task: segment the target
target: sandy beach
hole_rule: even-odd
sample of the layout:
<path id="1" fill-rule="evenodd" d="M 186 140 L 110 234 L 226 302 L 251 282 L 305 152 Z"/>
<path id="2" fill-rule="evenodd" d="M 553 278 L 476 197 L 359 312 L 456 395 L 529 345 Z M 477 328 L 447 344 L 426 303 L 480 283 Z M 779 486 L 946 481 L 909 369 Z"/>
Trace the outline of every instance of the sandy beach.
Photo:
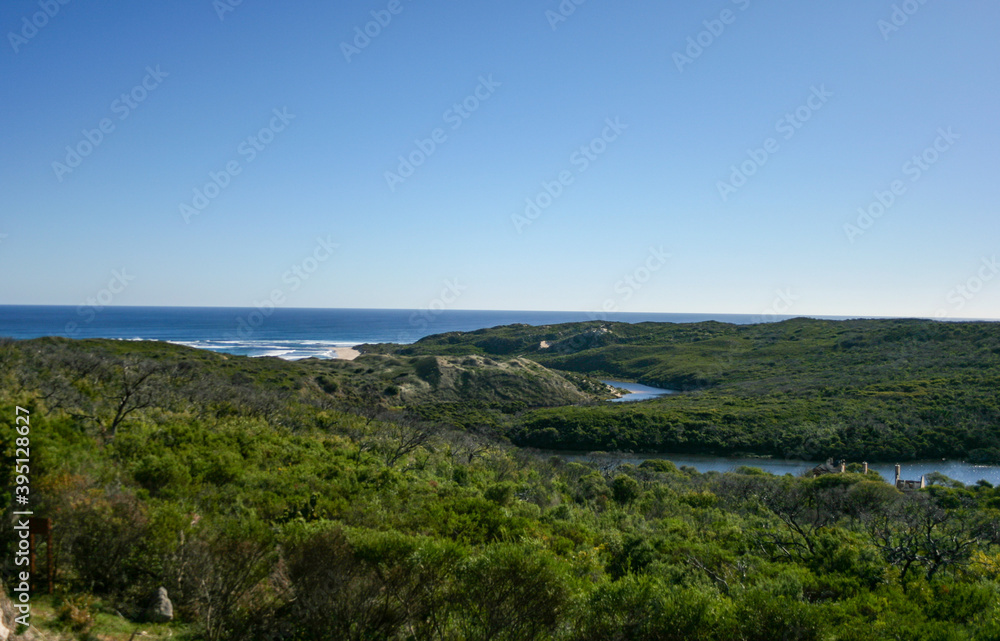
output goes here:
<path id="1" fill-rule="evenodd" d="M 336 359 L 345 360 L 354 360 L 360 355 L 359 351 L 353 348 L 343 347 L 338 347 L 335 349 Z"/>

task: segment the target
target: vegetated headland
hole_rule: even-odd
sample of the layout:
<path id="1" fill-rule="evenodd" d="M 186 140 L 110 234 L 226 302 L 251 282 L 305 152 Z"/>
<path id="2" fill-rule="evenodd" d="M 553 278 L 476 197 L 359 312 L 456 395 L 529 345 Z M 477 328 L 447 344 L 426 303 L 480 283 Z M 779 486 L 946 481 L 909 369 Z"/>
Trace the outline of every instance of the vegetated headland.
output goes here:
<path id="1" fill-rule="evenodd" d="M 31 415 L 30 510 L 52 521 L 55 596 L 33 592 L 34 625 L 56 639 L 127 639 L 139 629 L 180 639 L 484 639 L 578 641 L 628 639 L 993 639 L 1000 635 L 1000 489 L 931 475 L 926 489 L 900 489 L 857 467 L 813 477 L 774 476 L 751 467 L 702 474 L 661 460 L 610 466 L 598 455 L 583 463 L 536 455 L 522 445 L 583 449 L 675 449 L 861 459 L 936 456 L 995 458 L 1000 324 L 903 321 L 819 321 L 799 319 L 768 325 L 579 323 L 544 327 L 512 326 L 429 337 L 411 345 L 366 345 L 355 361 L 246 358 L 154 342 L 60 339 L 0 340 L 0 418 L 5 456 L 15 458 L 15 417 Z M 635 404 L 605 402 L 614 395 L 597 377 L 638 381 L 683 392 Z M 8 593 L 16 587 L 14 518 L 0 520 L 1 574 Z M 150 607 L 165 595 L 172 601 L 173 621 L 152 624 Z M 25 509 L 10 492 L 0 495 L 6 515 Z M 1 624 L 11 628 L 9 602 L 0 594 Z M 4 488 L 14 485 L 14 466 L 0 470 Z"/>

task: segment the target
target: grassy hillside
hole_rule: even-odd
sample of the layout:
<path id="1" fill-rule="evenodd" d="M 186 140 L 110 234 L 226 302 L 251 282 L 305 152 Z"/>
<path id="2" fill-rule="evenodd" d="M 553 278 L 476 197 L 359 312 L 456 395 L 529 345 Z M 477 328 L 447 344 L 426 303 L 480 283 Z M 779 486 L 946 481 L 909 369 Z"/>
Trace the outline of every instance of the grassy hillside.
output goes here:
<path id="1" fill-rule="evenodd" d="M 1000 638 L 1000 490 L 984 483 L 968 488 L 944 479 L 928 490 L 903 494 L 873 475 L 852 473 L 809 479 L 771 476 L 749 467 L 732 474 L 699 474 L 661 460 L 613 468 L 597 457 L 585 464 L 536 457 L 499 442 L 388 409 L 387 401 L 408 397 L 418 410 L 436 393 L 474 395 L 482 404 L 510 402 L 491 389 L 496 382 L 532 377 L 540 388 L 576 397 L 555 374 L 506 358 L 367 357 L 351 363 L 299 362 L 226 356 L 153 343 L 43 340 L 0 343 L 0 446 L 9 461 L 14 455 L 15 416 L 30 416 L 30 509 L 54 520 L 55 596 L 35 596 L 32 624 L 52 640 L 123 641 L 147 635 L 193 641 L 297 640 L 486 641 L 746 640 L 877 641 L 901 638 L 982 641 Z M 12 465 L 1 468 L 0 575 L 10 595 L 13 575 Z M 173 623 L 150 625 L 144 611 L 159 586 L 167 588 L 177 616 Z M 399 390 L 383 396 L 387 383 Z"/>
<path id="2" fill-rule="evenodd" d="M 530 412 L 511 436 L 519 443 L 550 448 L 688 452 L 745 453 L 822 459 L 829 456 L 874 460 L 954 457 L 986 462 L 1000 459 L 1000 323 L 947 323 L 912 320 L 827 321 L 796 319 L 773 324 L 733 325 L 711 322 L 684 324 L 590 322 L 539 327 L 520 325 L 428 337 L 410 346 L 365 346 L 364 350 L 405 355 L 466 353 L 531 359 L 550 368 L 635 381 L 686 392 L 639 405 L 563 408 Z"/>

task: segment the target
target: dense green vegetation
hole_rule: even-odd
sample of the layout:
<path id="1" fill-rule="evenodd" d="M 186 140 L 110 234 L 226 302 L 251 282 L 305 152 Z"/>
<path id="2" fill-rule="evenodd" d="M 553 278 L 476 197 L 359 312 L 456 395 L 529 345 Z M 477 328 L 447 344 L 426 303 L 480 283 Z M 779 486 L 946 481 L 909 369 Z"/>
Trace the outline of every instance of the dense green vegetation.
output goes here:
<path id="1" fill-rule="evenodd" d="M 797 458 L 895 461 L 945 457 L 984 462 L 1000 462 L 1000 325 L 993 323 L 948 323 L 913 320 L 828 321 L 797 319 L 774 324 L 732 325 L 713 322 L 686 324 L 592 322 L 538 327 L 516 325 L 465 333 L 452 333 L 429 337 L 409 346 L 367 345 L 364 351 L 404 355 L 469 354 L 529 358 L 553 369 L 634 381 L 686 392 L 633 406 L 628 404 L 564 407 L 529 412 L 509 427 L 511 437 L 517 444 L 556 449 L 732 454 L 741 453 Z"/>
<path id="2" fill-rule="evenodd" d="M 732 474 L 704 474 L 660 460 L 614 468 L 597 455 L 588 464 L 541 458 L 506 444 L 496 431 L 477 434 L 422 419 L 414 411 L 453 406 L 464 421 L 476 413 L 506 429 L 546 414 L 536 406 L 593 400 L 602 390 L 585 377 L 571 379 L 505 358 L 428 360 L 425 353 L 360 358 L 352 363 L 289 362 L 218 355 L 160 343 L 47 340 L 0 343 L 0 417 L 5 455 L 12 456 L 15 406 L 31 409 L 32 508 L 54 520 L 57 591 L 51 625 L 69 639 L 126 638 L 100 626 L 109 619 L 142 620 L 147 601 L 159 585 L 169 589 L 179 621 L 166 627 L 189 639 L 604 640 L 734 639 L 739 640 L 1000 640 L 1000 490 L 985 483 L 969 487 L 944 479 L 925 491 L 901 493 L 874 475 L 851 473 L 804 479 L 771 476 L 749 467 Z M 2 522 L 4 584 L 11 586 L 11 518 Z M 508 377 L 533 379 L 502 393 L 489 389 Z M 943 356 L 939 375 L 948 379 L 959 358 Z M 861 385 L 879 369 L 848 373 Z M 818 367 L 804 363 L 800 377 L 819 376 Z M 452 395 L 447 403 L 434 403 L 433 388 Z M 723 373 L 701 395 L 726 386 Z M 912 353 L 915 377 L 925 357 Z M 596 405 L 579 411 L 623 411 Z M 700 352 L 683 344 L 693 363 Z M 550 356 L 567 361 L 580 352 Z M 10 491 L 2 499 L 9 516 Z"/>

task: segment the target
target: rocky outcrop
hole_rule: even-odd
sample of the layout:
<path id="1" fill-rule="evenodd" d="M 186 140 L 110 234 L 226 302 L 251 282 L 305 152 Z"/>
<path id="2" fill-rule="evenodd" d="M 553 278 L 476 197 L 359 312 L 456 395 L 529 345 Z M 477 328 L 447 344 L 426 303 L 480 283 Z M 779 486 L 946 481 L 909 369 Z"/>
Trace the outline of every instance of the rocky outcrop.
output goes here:
<path id="1" fill-rule="evenodd" d="M 16 615 L 13 604 L 7 596 L 4 587 L 0 584 L 0 641 L 14 641 L 17 637 L 14 633 L 17 627 L 14 621 Z"/>
<path id="2" fill-rule="evenodd" d="M 168 596 L 167 590 L 163 587 L 159 587 L 147 614 L 147 618 L 152 622 L 159 623 L 165 623 L 173 620 L 173 606 Z"/>
<path id="3" fill-rule="evenodd" d="M 26 629 L 20 634 L 16 634 L 18 627 L 16 617 L 20 615 L 15 607 L 14 603 L 7 594 L 4 586 L 0 583 L 0 641 L 39 641 L 46 638 L 36 630 L 33 621 L 34 617 L 32 615 L 32 625 Z"/>
<path id="4" fill-rule="evenodd" d="M 9 626 L 12 619 L 12 609 L 9 602 L 5 596 L 0 596 L 0 641 L 8 641 L 13 633 Z M 11 612 L 7 612 L 9 608 Z"/>

